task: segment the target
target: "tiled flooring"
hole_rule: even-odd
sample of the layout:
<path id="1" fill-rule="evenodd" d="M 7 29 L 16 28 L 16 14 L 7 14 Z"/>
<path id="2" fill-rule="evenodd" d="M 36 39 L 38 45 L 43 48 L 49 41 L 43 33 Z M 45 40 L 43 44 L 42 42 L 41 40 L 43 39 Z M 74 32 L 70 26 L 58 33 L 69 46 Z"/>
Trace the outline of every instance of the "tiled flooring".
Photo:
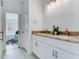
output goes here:
<path id="1" fill-rule="evenodd" d="M 38 59 L 33 55 L 29 55 L 22 49 L 18 48 L 14 48 L 12 49 L 8 49 L 4 55 L 3 59 Z"/>
<path id="2" fill-rule="evenodd" d="M 9 49 L 17 48 L 18 46 L 18 44 L 10 44 L 6 45 L 6 47 L 7 51 Z"/>
<path id="3" fill-rule="evenodd" d="M 18 44 L 10 44 L 6 45 L 6 47 L 7 51 L 9 49 L 17 48 L 18 46 Z"/>

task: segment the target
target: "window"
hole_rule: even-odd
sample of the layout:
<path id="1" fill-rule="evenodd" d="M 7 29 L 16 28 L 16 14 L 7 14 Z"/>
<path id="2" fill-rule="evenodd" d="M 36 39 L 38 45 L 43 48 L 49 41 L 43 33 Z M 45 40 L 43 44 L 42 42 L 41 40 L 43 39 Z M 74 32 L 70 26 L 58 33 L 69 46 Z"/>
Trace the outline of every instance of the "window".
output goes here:
<path id="1" fill-rule="evenodd" d="M 18 14 L 10 13 L 6 13 L 6 32 L 15 33 L 18 29 Z"/>

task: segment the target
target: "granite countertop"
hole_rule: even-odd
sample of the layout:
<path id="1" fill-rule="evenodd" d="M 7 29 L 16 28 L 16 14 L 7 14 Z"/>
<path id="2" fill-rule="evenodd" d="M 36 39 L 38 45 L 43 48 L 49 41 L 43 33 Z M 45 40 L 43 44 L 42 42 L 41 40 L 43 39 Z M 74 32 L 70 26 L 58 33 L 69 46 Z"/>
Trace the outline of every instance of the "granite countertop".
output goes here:
<path id="1" fill-rule="evenodd" d="M 61 35 L 55 35 L 46 33 L 42 33 L 38 32 L 39 33 L 33 33 L 31 34 L 36 35 L 46 37 L 53 38 L 59 40 L 70 42 L 79 44 L 79 36 L 73 36 Z"/>

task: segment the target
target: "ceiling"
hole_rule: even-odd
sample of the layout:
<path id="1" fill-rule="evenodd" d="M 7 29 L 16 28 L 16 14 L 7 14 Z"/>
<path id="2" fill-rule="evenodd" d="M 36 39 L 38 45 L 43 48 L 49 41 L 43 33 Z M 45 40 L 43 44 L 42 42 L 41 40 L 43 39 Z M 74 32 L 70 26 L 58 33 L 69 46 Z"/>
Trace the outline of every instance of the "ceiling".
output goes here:
<path id="1" fill-rule="evenodd" d="M 25 0 L 19 0 L 21 2 Z"/>

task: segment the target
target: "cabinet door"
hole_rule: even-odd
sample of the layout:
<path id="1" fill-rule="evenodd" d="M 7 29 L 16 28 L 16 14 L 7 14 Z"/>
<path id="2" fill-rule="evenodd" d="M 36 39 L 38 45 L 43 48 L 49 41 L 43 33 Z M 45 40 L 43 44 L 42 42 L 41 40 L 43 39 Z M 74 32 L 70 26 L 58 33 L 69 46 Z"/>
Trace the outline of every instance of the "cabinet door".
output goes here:
<path id="1" fill-rule="evenodd" d="M 58 59 L 79 59 L 77 56 L 77 55 L 74 54 L 69 52 L 64 51 L 57 49 L 55 49 L 55 58 Z"/>
<path id="2" fill-rule="evenodd" d="M 44 48 L 43 53 L 44 51 L 43 59 L 79 59 L 78 55 L 76 55 L 72 53 L 65 51 L 64 51 L 61 49 L 59 49 L 46 43 L 44 44 L 43 42 L 42 46 L 43 44 L 43 50 Z"/>
<path id="3" fill-rule="evenodd" d="M 46 49 L 45 45 L 42 41 L 38 41 L 39 47 L 38 51 L 40 59 L 46 59 L 46 55 L 47 57 L 46 53 Z"/>
<path id="4" fill-rule="evenodd" d="M 38 54 L 38 45 L 37 41 L 33 38 L 33 54 L 34 52 L 37 56 Z"/>
<path id="5" fill-rule="evenodd" d="M 33 53 L 39 58 L 40 58 L 39 54 L 40 55 L 39 51 L 40 51 L 39 47 L 40 45 L 38 41 L 39 40 L 38 36 L 32 36 L 33 42 Z"/>
<path id="6" fill-rule="evenodd" d="M 46 50 L 45 52 L 46 49 L 42 40 L 43 38 L 38 36 L 34 36 L 32 37 L 33 39 L 33 52 L 37 55 L 35 56 L 39 56 L 37 57 L 41 59 L 46 59 L 46 55 L 45 57 L 46 52 L 45 54 Z"/>
<path id="7" fill-rule="evenodd" d="M 44 54 L 43 51 L 44 53 L 43 49 L 44 49 L 43 45 L 40 41 L 36 40 L 33 40 L 33 52 L 35 53 L 38 58 L 42 59 Z"/>
<path id="8" fill-rule="evenodd" d="M 45 51 L 44 57 L 46 57 L 46 59 L 55 59 L 54 55 L 55 57 L 55 52 L 53 47 L 49 46 L 48 44 L 44 44 L 45 49 L 44 47 Z"/>

